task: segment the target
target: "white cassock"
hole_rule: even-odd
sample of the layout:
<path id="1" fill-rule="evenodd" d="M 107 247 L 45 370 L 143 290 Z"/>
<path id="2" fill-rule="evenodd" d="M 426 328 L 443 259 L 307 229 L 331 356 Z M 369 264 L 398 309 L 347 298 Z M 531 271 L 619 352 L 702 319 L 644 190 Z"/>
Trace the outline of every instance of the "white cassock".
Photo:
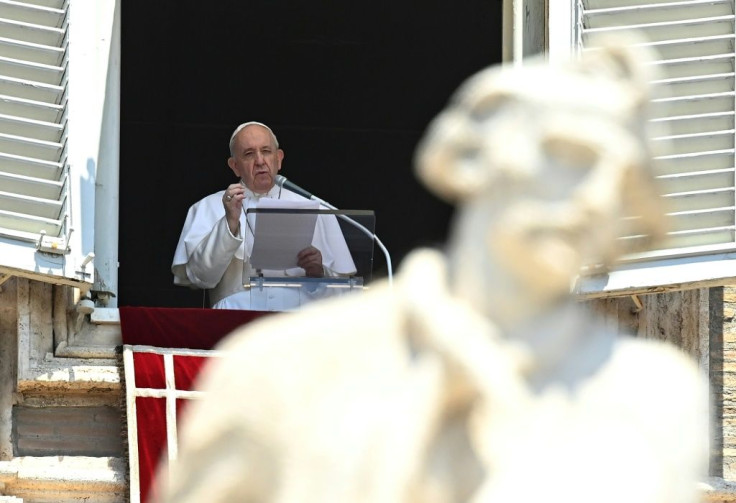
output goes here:
<path id="1" fill-rule="evenodd" d="M 245 211 L 240 214 L 240 236 L 233 236 L 228 227 L 222 202 L 224 191 L 220 191 L 204 198 L 190 207 L 175 253 L 172 265 L 175 285 L 208 289 L 212 308 L 281 311 L 293 309 L 306 302 L 304 289 L 287 287 L 247 288 L 243 286 L 255 272 L 248 261 L 253 245 L 252 222 L 246 222 Z M 312 245 L 320 250 L 326 278 L 356 274 L 356 268 L 336 218 L 332 215 L 320 215 L 317 219 Z M 303 197 L 284 188 L 274 186 L 267 194 L 260 196 L 247 189 L 243 208 L 255 207 L 257 200 L 263 197 L 292 201 L 306 201 Z M 276 276 L 291 277 L 306 276 L 302 267 L 278 271 L 262 271 L 264 276 L 272 277 Z M 319 297 L 319 291 L 313 295 Z"/>

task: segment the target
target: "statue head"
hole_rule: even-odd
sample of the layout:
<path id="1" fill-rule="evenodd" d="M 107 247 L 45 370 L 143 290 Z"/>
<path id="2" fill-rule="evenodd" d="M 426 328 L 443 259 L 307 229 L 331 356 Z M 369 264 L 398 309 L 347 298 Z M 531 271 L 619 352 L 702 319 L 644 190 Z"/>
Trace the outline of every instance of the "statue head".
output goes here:
<path id="1" fill-rule="evenodd" d="M 652 171 L 647 115 L 650 76 L 641 50 L 628 44 L 604 44 L 577 59 L 554 65 L 540 59 L 517 66 L 491 67 L 472 76 L 458 89 L 447 108 L 431 123 L 418 148 L 415 160 L 419 178 L 437 195 L 457 205 L 457 217 L 450 243 L 450 278 L 469 297 L 485 297 L 490 288 L 513 288 L 527 294 L 530 302 L 546 302 L 569 294 L 570 284 L 584 265 L 607 266 L 628 250 L 626 235 L 660 237 L 662 213 Z"/>

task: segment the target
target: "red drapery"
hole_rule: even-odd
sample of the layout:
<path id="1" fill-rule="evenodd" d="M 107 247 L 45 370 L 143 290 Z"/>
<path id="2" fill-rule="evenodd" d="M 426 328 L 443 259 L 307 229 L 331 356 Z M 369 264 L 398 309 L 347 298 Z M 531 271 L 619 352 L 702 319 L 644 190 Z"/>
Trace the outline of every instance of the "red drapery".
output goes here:
<path id="1" fill-rule="evenodd" d="M 221 339 L 238 327 L 269 313 L 254 311 L 133 307 L 119 307 L 123 343 L 129 345 L 143 345 L 164 348 L 212 349 Z M 136 407 L 139 468 L 140 500 L 145 503 L 154 499 L 151 493 L 155 472 L 162 454 L 166 448 L 165 398 L 136 397 Z M 165 389 L 163 356 L 157 354 L 133 352 L 135 387 L 159 389 Z M 176 355 L 174 359 L 174 372 L 176 388 L 180 390 L 190 390 L 201 368 L 207 361 L 206 357 Z M 177 423 L 181 422 L 187 400 L 177 400 Z"/>
<path id="2" fill-rule="evenodd" d="M 145 345 L 168 348 L 211 349 L 226 335 L 236 328 L 268 313 L 259 311 L 223 310 L 192 308 L 119 307 L 123 343 L 133 345 Z"/>

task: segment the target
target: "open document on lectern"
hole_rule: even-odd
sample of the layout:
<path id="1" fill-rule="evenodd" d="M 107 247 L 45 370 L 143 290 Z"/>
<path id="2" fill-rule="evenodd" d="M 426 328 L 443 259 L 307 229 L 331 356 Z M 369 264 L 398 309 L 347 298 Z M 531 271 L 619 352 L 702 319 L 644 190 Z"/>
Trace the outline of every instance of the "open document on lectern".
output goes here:
<path id="1" fill-rule="evenodd" d="M 258 270 L 283 270 L 297 267 L 297 254 L 312 244 L 318 213 L 314 211 L 301 212 L 300 210 L 319 210 L 319 203 L 315 201 L 289 201 L 270 199 L 261 199 L 255 208 L 249 208 L 246 212 L 246 218 L 251 221 L 256 220 L 253 228 L 254 238 L 250 262 L 253 267 Z"/>

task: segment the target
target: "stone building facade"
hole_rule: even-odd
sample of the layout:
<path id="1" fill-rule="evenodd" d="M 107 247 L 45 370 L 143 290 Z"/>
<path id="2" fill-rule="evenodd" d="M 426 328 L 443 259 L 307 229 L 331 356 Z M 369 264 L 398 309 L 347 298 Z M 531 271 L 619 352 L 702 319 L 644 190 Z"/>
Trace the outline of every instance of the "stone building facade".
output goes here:
<path id="1" fill-rule="evenodd" d="M 0 496 L 20 498 L 6 501 L 42 502 L 87 501 L 110 502 L 125 501 L 127 488 L 125 429 L 123 422 L 122 373 L 115 355 L 115 346 L 120 345 L 120 326 L 114 309 L 97 309 L 92 313 L 78 313 L 73 287 L 51 285 L 22 278 L 11 278 L 3 284 L 0 293 Z M 676 345 L 696 359 L 710 379 L 713 401 L 711 478 L 703 481 L 704 495 L 708 501 L 736 501 L 736 493 L 730 484 L 736 484 L 736 414 L 734 408 L 736 384 L 736 287 L 714 287 L 645 295 L 592 300 L 594 307 L 607 315 L 610 323 L 621 331 L 640 337 L 662 339 Z"/>

